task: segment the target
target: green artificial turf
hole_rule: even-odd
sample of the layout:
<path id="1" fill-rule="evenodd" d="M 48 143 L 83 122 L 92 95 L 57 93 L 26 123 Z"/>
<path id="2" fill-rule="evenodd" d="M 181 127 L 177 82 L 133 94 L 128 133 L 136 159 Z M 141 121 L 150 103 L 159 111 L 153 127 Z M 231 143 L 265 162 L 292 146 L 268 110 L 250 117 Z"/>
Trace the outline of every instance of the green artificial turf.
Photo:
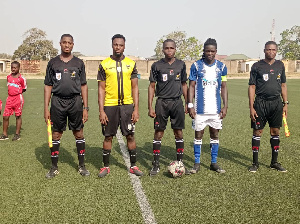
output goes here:
<path id="1" fill-rule="evenodd" d="M 209 137 L 207 129 L 204 136 L 201 158 L 201 169 L 199 173 L 178 179 L 170 178 L 167 172 L 167 166 L 176 156 L 174 136 L 169 124 L 162 141 L 161 154 L 161 172 L 155 177 L 143 176 L 140 180 L 155 216 L 157 223 L 298 223 L 300 219 L 299 210 L 300 203 L 299 146 L 300 132 L 298 127 L 300 106 L 298 98 L 300 94 L 300 80 L 288 80 L 289 107 L 288 120 L 291 136 L 287 139 L 282 128 L 279 161 L 289 172 L 282 173 L 269 169 L 271 155 L 269 130 L 266 128 L 262 138 L 259 156 L 260 166 L 258 173 L 250 173 L 246 170 L 252 164 L 251 133 L 247 93 L 247 80 L 228 80 L 229 100 L 228 114 L 223 123 L 223 129 L 220 133 L 220 146 L 218 162 L 226 171 L 223 176 L 209 170 L 210 160 Z M 61 141 L 61 148 L 59 156 L 59 175 L 51 180 L 46 180 L 45 175 L 50 167 L 50 151 L 47 144 L 47 134 L 43 116 L 43 80 L 28 80 L 28 90 L 24 93 L 25 103 L 23 114 L 23 122 L 20 141 L 11 142 L 15 129 L 15 117 L 11 117 L 8 133 L 10 140 L 0 142 L 1 161 L 0 166 L 0 202 L 0 223 L 143 223 L 143 218 L 132 187 L 125 164 L 116 139 L 114 139 L 111 157 L 111 173 L 101 180 L 96 176 L 102 164 L 102 144 L 103 138 L 98 117 L 97 90 L 97 80 L 89 80 L 89 119 L 84 128 L 86 143 L 86 165 L 92 175 L 88 177 L 82 177 L 77 172 L 77 156 L 74 138 L 70 130 L 65 132 Z M 140 119 L 136 126 L 136 134 L 138 157 L 138 166 L 146 174 L 151 170 L 153 130 L 153 121 L 147 114 L 147 80 L 140 80 Z M 186 127 L 184 131 L 185 149 L 184 162 L 190 169 L 193 165 L 193 144 L 194 134 L 191 128 L 191 120 L 186 114 Z M 0 97 L 3 102 L 3 111 L 7 94 L 6 80 L 0 80 Z"/>

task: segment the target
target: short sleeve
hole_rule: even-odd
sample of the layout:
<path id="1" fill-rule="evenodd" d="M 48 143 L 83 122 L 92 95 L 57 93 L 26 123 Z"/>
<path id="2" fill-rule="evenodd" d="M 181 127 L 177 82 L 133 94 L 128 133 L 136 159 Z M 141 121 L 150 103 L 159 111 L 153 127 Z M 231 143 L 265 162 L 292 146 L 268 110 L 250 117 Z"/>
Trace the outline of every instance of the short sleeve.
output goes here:
<path id="1" fill-rule="evenodd" d="M 151 82 L 157 82 L 158 71 L 156 70 L 156 66 L 154 62 L 151 67 L 150 75 L 149 80 Z"/>
<path id="2" fill-rule="evenodd" d="M 86 75 L 85 66 L 82 60 L 81 62 L 82 64 L 80 70 L 80 79 L 81 85 L 85 85 L 87 83 L 86 79 Z"/>
<path id="3" fill-rule="evenodd" d="M 98 81 L 106 81 L 106 74 L 104 69 L 101 63 L 100 64 L 98 69 L 97 80 Z"/>
<path id="4" fill-rule="evenodd" d="M 194 62 L 191 67 L 190 71 L 189 80 L 192 81 L 196 81 L 197 79 L 197 75 L 198 71 L 197 66 L 197 62 Z"/>
<path id="5" fill-rule="evenodd" d="M 187 64 L 183 63 L 183 67 L 181 73 L 181 82 L 186 82 L 187 80 L 186 65 Z"/>
<path id="6" fill-rule="evenodd" d="M 44 83 L 45 85 L 52 86 L 53 84 L 53 79 L 52 81 L 53 73 L 52 67 L 51 64 L 51 60 L 50 63 L 49 61 L 46 69 L 46 73 Z"/>
<path id="7" fill-rule="evenodd" d="M 222 72 L 221 76 L 221 80 L 225 82 L 226 80 L 227 82 L 227 68 L 225 64 L 223 64 Z"/>
<path id="8" fill-rule="evenodd" d="M 27 89 L 27 83 L 26 78 L 22 76 L 22 89 L 28 90 Z"/>
<path id="9" fill-rule="evenodd" d="M 256 85 L 256 80 L 257 72 L 256 65 L 254 64 L 251 69 L 250 74 L 249 83 L 247 84 L 252 85 Z"/>
<path id="10" fill-rule="evenodd" d="M 286 83 L 286 79 L 285 68 L 284 64 L 282 62 L 282 68 L 283 66 L 282 70 L 281 79 L 281 83 Z"/>
<path id="11" fill-rule="evenodd" d="M 135 62 L 134 67 L 131 75 L 131 79 L 137 78 L 138 71 L 136 67 L 136 63 Z"/>

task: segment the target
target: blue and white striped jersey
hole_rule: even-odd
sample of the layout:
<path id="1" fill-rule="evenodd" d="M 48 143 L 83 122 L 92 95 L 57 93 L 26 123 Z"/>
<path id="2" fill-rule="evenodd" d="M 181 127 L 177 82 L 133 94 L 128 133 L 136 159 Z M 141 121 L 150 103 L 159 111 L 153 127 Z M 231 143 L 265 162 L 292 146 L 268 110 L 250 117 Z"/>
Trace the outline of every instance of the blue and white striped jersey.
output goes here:
<path id="1" fill-rule="evenodd" d="M 196 81 L 195 90 L 195 104 L 194 106 L 197 114 L 216 114 L 220 113 L 221 107 L 221 85 L 222 81 L 227 81 L 227 69 L 226 65 L 221 62 L 217 60 L 211 65 L 206 64 L 203 59 L 201 59 L 193 63 L 191 67 L 189 79 L 191 81 Z"/>

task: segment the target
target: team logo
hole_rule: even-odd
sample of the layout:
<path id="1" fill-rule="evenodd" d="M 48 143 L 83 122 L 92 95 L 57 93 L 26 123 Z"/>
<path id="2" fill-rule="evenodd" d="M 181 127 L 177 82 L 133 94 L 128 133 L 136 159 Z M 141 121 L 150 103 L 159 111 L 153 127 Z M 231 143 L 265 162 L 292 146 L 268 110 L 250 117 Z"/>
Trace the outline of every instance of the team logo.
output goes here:
<path id="1" fill-rule="evenodd" d="M 64 73 L 68 73 L 68 69 L 64 69 Z"/>
<path id="2" fill-rule="evenodd" d="M 270 71 L 270 74 L 274 74 L 274 70 L 272 68 Z"/>
<path id="3" fill-rule="evenodd" d="M 163 81 L 167 81 L 168 77 L 168 75 L 166 74 L 162 74 L 163 78 Z"/>
<path id="4" fill-rule="evenodd" d="M 277 79 L 280 79 L 281 75 L 280 72 L 277 77 Z"/>
<path id="5" fill-rule="evenodd" d="M 263 74 L 263 77 L 264 81 L 268 81 L 269 79 L 268 74 Z"/>
<path id="6" fill-rule="evenodd" d="M 179 80 L 180 78 L 180 73 L 176 75 L 176 80 Z"/>
<path id="7" fill-rule="evenodd" d="M 134 132 L 135 132 L 135 124 L 131 123 L 133 124 L 128 124 L 128 130 Z"/>
<path id="8" fill-rule="evenodd" d="M 56 78 L 57 80 L 61 80 L 61 73 L 56 73 Z"/>
<path id="9" fill-rule="evenodd" d="M 71 74 L 71 77 L 74 78 L 75 78 L 76 72 L 74 70 Z"/>
<path id="10" fill-rule="evenodd" d="M 170 75 L 174 75 L 174 71 L 172 70 L 170 70 Z"/>
<path id="11" fill-rule="evenodd" d="M 126 65 L 127 69 L 131 68 L 130 67 L 130 65 Z"/>

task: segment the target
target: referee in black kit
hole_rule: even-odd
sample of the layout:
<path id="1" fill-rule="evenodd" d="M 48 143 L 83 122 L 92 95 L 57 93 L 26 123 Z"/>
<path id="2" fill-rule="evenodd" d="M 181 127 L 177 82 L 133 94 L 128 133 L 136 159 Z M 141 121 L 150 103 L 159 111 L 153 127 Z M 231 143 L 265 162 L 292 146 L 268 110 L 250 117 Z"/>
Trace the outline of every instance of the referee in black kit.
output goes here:
<path id="1" fill-rule="evenodd" d="M 153 161 L 152 163 L 153 167 L 150 172 L 150 176 L 156 176 L 160 170 L 159 160 L 160 156 L 161 142 L 167 125 L 168 119 L 170 116 L 171 126 L 173 130 L 175 138 L 175 142 L 177 157 L 177 161 L 182 161 L 183 159 L 184 149 L 183 130 L 185 127 L 185 113 L 187 113 L 187 86 L 186 82 L 187 80 L 186 67 L 185 63 L 181 60 L 176 59 L 175 55 L 176 51 L 176 45 L 174 41 L 170 39 L 168 39 L 163 42 L 163 52 L 166 58 L 163 58 L 152 65 L 149 79 L 150 83 L 148 89 L 148 115 L 152 118 L 154 118 L 154 128 L 155 130 L 153 142 Z M 154 95 L 158 98 L 155 107 L 155 111 L 152 106 Z M 186 103 L 184 104 L 181 98 L 183 94 Z M 190 172 L 186 169 L 185 174 L 190 174 Z"/>
<path id="2" fill-rule="evenodd" d="M 85 140 L 83 134 L 83 125 L 88 119 L 88 90 L 86 78 L 85 67 L 83 61 L 71 54 L 74 44 L 73 37 L 69 34 L 63 34 L 60 40 L 61 54 L 50 60 L 47 67 L 44 83 L 44 113 L 45 123 L 49 118 L 53 124 L 52 131 L 53 146 L 51 149 L 51 156 L 52 166 L 46 176 L 46 178 L 53 178 L 59 173 L 57 164 L 58 160 L 60 141 L 63 133 L 66 129 L 67 120 L 68 118 L 68 125 L 70 130 L 72 130 L 75 137 L 79 163 L 78 172 L 83 176 L 88 176 L 90 175 L 89 171 L 85 168 L 84 160 L 85 148 Z M 49 104 L 51 98 L 51 107 L 49 113 Z"/>
<path id="3" fill-rule="evenodd" d="M 253 129 L 252 145 L 253 157 L 253 163 L 249 170 L 251 172 L 255 173 L 259 167 L 258 160 L 258 155 L 260 144 L 260 140 L 265 126 L 268 121 L 270 130 L 270 142 L 272 150 L 272 156 L 270 168 L 282 172 L 288 171 L 277 161 L 280 140 L 279 138 L 280 128 L 282 125 L 282 119 L 283 113 L 287 116 L 288 103 L 287 96 L 287 90 L 285 70 L 284 64 L 280 61 L 275 59 L 277 51 L 277 44 L 273 41 L 268 41 L 265 45 L 264 54 L 265 52 L 265 59 L 259 61 L 254 64 L 251 69 L 249 83 L 249 88 L 248 92 L 249 96 L 249 106 L 250 110 L 251 126 Z"/>

